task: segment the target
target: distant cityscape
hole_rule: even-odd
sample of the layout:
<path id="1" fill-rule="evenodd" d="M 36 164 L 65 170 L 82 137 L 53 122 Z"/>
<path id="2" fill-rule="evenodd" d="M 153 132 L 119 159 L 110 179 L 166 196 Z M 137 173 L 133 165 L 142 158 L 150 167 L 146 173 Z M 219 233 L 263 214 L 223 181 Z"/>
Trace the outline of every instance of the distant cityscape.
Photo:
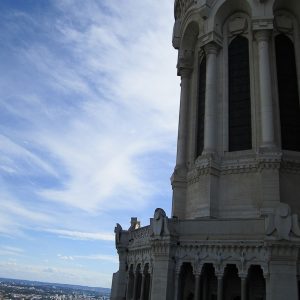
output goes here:
<path id="1" fill-rule="evenodd" d="M 74 285 L 63 284 L 53 283 L 46 283 L 34 281 L 0 278 L 0 300 L 28 300 L 26 299 L 35 300 L 43 299 L 60 300 L 73 300 L 77 299 L 92 300 L 109 300 L 110 296 L 110 289 L 104 288 L 90 287 Z"/>

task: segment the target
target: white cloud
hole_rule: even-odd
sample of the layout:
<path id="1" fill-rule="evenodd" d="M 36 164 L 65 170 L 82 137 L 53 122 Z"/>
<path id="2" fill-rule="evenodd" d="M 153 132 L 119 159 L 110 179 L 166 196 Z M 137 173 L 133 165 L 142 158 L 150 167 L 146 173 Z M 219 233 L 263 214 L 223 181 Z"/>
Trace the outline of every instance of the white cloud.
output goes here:
<path id="1" fill-rule="evenodd" d="M 111 233 L 91 232 L 81 232 L 68 230 L 56 229 L 45 229 L 43 230 L 51 233 L 56 234 L 60 237 L 72 239 L 77 240 L 93 240 L 110 241 L 114 241 L 114 235 Z"/>
<path id="2" fill-rule="evenodd" d="M 0 245 L 0 255 L 9 256 L 18 256 L 22 254 L 24 252 L 23 249 L 16 247 L 6 245 L 2 245 L 1 247 Z"/>
<path id="3" fill-rule="evenodd" d="M 59 259 L 68 261 L 81 260 L 91 260 L 106 261 L 111 262 L 115 264 L 117 264 L 119 261 L 116 254 L 115 256 L 112 255 L 97 254 L 87 255 L 63 255 L 59 254 L 57 255 Z"/>

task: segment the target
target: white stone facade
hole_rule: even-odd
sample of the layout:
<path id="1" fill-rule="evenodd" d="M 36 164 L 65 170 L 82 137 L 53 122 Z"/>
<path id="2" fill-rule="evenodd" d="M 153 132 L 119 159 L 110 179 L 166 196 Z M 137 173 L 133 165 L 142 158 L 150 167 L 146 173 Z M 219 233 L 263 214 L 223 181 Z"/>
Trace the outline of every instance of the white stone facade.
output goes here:
<path id="1" fill-rule="evenodd" d="M 114 274 L 111 299 L 178 300 L 223 300 L 255 300 L 259 299 L 276 300 L 298 300 L 300 231 L 298 219 L 300 206 L 300 0 L 176 0 L 173 45 L 178 51 L 178 74 L 181 78 L 180 110 L 176 166 L 171 179 L 173 191 L 172 217 L 168 218 L 162 209 L 157 209 L 148 227 L 138 228 L 135 218 L 129 230 L 124 230 L 118 225 L 116 229 L 116 245 L 120 260 L 119 271 Z"/>

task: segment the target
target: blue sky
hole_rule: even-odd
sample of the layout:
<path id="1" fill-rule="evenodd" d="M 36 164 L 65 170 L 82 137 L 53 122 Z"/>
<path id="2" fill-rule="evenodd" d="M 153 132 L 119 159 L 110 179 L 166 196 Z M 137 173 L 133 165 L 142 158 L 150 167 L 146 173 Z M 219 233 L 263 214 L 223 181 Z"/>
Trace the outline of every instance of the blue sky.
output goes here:
<path id="1" fill-rule="evenodd" d="M 171 200 L 171 188 L 169 179 L 175 163 L 179 97 L 179 80 L 176 76 L 176 52 L 171 45 L 173 18 L 173 1 L 169 0 L 50 0 L 1 0 L 0 5 L 0 66 L 2 74 L 0 82 L 0 277 L 6 277 L 97 286 L 110 287 L 112 274 L 118 267 L 113 231 L 116 221 L 125 228 L 129 227 L 130 217 L 137 216 L 146 226 L 156 207 L 163 207 L 170 216 Z"/>

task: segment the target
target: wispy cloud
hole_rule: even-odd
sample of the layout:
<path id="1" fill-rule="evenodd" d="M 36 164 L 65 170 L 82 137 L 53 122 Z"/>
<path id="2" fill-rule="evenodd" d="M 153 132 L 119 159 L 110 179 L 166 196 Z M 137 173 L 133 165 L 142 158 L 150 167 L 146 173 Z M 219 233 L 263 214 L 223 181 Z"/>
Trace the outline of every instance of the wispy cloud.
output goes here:
<path id="1" fill-rule="evenodd" d="M 59 254 L 57 255 L 59 259 L 70 261 L 79 260 L 90 260 L 107 261 L 116 264 L 118 263 L 118 259 L 116 255 L 115 256 L 111 255 L 96 254 L 88 255 L 63 255 Z"/>
<path id="2" fill-rule="evenodd" d="M 90 232 L 82 232 L 66 230 L 56 229 L 45 229 L 45 231 L 56 234 L 60 237 L 63 238 L 67 238 L 77 240 L 93 240 L 110 241 L 114 241 L 114 235 L 111 233 Z"/>
<path id="3" fill-rule="evenodd" d="M 29 10 L 14 7 L 0 13 L 3 29 L 0 36 L 4 41 L 5 53 L 0 59 L 0 67 L 7 73 L 0 77 L 0 118 L 0 234 L 4 236 L 41 235 L 49 233 L 62 238 L 58 242 L 94 241 L 101 243 L 114 241 L 113 230 L 115 222 L 128 222 L 131 215 L 151 215 L 155 206 L 170 206 L 169 176 L 173 167 L 177 129 L 179 83 L 175 76 L 176 52 L 171 48 L 172 8 L 170 1 L 136 0 L 121 1 L 115 0 L 91 1 L 69 0 L 48 2 L 42 14 L 33 7 Z M 89 256 L 83 252 L 81 259 L 111 260 L 105 256 Z"/>
<path id="4" fill-rule="evenodd" d="M 5 245 L 1 246 L 0 247 L 0 255 L 11 256 L 18 256 L 22 254 L 24 252 L 23 249 L 19 249 L 21 248 Z"/>

